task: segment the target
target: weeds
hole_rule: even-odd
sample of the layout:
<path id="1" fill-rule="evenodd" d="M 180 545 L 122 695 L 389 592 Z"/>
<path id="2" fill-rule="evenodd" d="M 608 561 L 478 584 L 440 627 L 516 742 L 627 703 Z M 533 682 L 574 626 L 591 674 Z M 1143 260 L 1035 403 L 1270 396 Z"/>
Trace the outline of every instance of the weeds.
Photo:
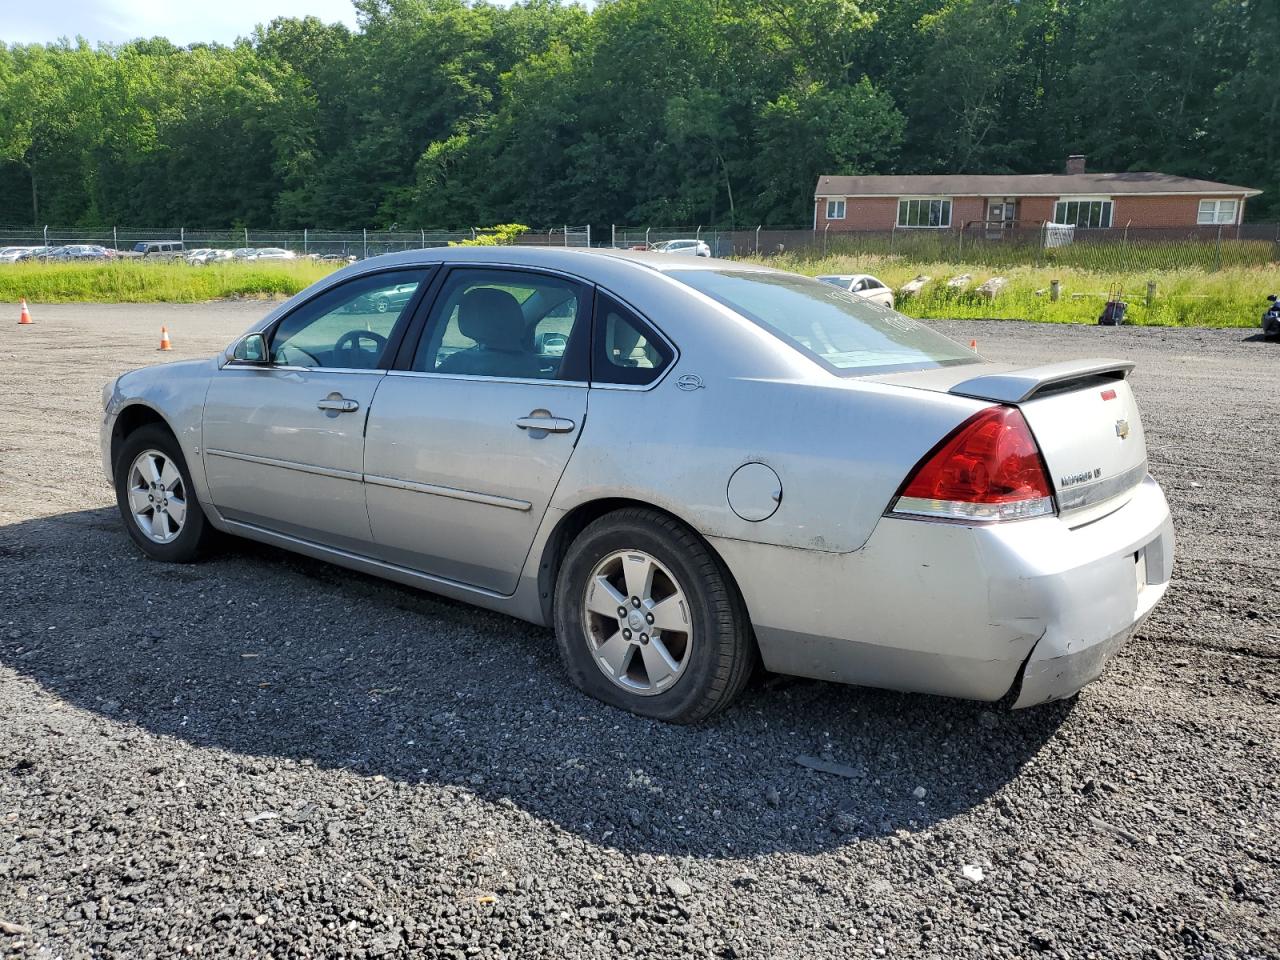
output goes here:
<path id="1" fill-rule="evenodd" d="M 1120 272 L 1097 272 L 1065 267 L 1014 266 L 1000 269 L 970 263 L 906 261 L 903 257 L 877 255 L 810 257 L 798 253 L 762 258 L 756 262 L 809 275 L 871 273 L 896 290 L 919 274 L 933 277 L 917 296 L 898 298 L 898 308 L 911 316 L 932 318 L 986 318 L 1068 323 L 1096 323 L 1109 290 L 1118 285 L 1128 306 L 1127 322 L 1140 325 L 1239 327 L 1257 326 L 1269 293 L 1280 292 L 1280 274 L 1275 267 L 1242 267 L 1211 271 L 1193 268 Z M 1009 283 L 994 300 L 978 295 L 976 287 L 993 276 L 1004 276 Z M 973 275 L 969 286 L 961 291 L 949 290 L 944 281 L 964 273 Z M 1061 297 L 1055 303 L 1050 296 L 1051 281 L 1059 280 Z M 1154 297 L 1147 306 L 1148 281 L 1155 281 Z"/>

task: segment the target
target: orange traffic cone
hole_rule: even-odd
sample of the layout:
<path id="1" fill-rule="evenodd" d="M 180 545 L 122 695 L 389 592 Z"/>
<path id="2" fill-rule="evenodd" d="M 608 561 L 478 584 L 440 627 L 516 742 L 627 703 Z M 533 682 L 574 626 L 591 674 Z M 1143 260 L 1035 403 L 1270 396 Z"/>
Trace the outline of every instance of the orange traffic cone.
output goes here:
<path id="1" fill-rule="evenodd" d="M 976 339 L 970 341 L 970 348 L 972 352 L 977 352 L 977 344 Z"/>
<path id="2" fill-rule="evenodd" d="M 21 298 L 20 320 L 18 321 L 19 325 L 28 325 L 33 323 L 33 321 L 25 298 Z"/>
<path id="3" fill-rule="evenodd" d="M 162 325 L 160 345 L 158 349 L 161 351 L 168 351 L 172 349 L 171 343 L 166 326 Z"/>

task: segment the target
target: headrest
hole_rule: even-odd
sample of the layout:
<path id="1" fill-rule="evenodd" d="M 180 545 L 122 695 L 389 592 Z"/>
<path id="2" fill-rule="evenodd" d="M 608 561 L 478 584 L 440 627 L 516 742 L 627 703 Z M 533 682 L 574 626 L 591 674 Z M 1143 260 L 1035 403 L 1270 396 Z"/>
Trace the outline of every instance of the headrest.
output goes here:
<path id="1" fill-rule="evenodd" d="M 505 290 L 487 287 L 471 289 L 462 297 L 459 307 L 458 321 L 460 333 L 489 349 L 520 353 L 525 323 L 523 314 L 514 296 Z"/>

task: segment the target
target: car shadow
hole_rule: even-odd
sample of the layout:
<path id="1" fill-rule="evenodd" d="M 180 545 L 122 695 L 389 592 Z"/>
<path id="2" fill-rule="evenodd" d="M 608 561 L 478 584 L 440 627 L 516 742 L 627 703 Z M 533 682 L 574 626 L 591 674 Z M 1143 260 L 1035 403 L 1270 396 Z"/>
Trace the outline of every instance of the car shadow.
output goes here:
<path id="1" fill-rule="evenodd" d="M 129 541 L 114 510 L 104 508 L 19 522 L 0 529 L 0 662 L 76 707 L 194 746 L 230 751 L 259 763 L 298 761 L 402 782 L 446 785 L 519 808 L 588 840 L 628 851 L 716 858 L 831 849 L 856 839 L 935 826 L 993 796 L 1033 758 L 1071 714 L 1071 702 L 1011 713 L 989 705 L 778 678 L 756 681 L 732 709 L 698 727 L 678 727 L 638 718 L 583 697 L 564 680 L 548 630 L 270 548 L 230 540 L 201 565 L 173 566 L 146 561 Z M 803 757 L 837 764 L 837 773 L 815 771 Z"/>

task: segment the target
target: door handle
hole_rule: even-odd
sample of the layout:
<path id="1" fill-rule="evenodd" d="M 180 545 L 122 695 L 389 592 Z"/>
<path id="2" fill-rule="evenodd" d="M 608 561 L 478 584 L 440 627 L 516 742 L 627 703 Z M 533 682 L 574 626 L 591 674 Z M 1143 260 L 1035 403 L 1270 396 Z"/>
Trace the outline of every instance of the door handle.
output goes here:
<path id="1" fill-rule="evenodd" d="M 354 412 L 359 409 L 359 404 L 357 400 L 344 398 L 339 394 L 335 393 L 317 402 L 317 408 L 321 410 L 338 412 L 343 413 Z"/>
<path id="2" fill-rule="evenodd" d="M 528 416 L 517 419 L 515 423 L 520 429 L 553 433 L 564 433 L 572 431 L 575 426 L 574 421 L 568 419 L 549 416 Z"/>

